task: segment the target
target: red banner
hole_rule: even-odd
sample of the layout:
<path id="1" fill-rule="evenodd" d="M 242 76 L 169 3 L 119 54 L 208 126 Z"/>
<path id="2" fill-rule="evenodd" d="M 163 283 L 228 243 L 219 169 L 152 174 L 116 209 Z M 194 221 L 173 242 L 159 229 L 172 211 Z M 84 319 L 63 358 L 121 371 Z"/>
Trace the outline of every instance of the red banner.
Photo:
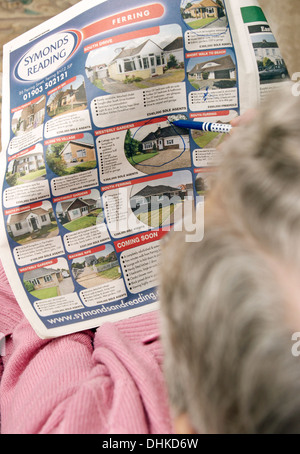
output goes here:
<path id="1" fill-rule="evenodd" d="M 84 135 L 83 133 L 79 133 L 81 134 L 76 134 L 65 136 L 60 137 L 47 140 L 44 143 L 45 146 L 47 146 L 51 144 L 61 143 L 67 141 L 83 139 Z"/>
<path id="2" fill-rule="evenodd" d="M 41 100 L 41 96 L 38 97 L 28 102 L 27 103 L 15 108 L 11 109 L 11 113 L 15 113 L 22 110 L 27 107 L 36 103 Z"/>
<path id="3" fill-rule="evenodd" d="M 230 112 L 229 110 L 225 110 L 223 111 L 218 111 L 202 112 L 190 113 L 189 117 L 192 118 L 196 118 L 211 117 L 228 116 Z"/>
<path id="4" fill-rule="evenodd" d="M 25 273 L 25 272 L 50 266 L 58 263 L 58 259 L 52 259 L 47 261 L 32 265 L 29 265 L 25 267 L 21 268 L 19 268 L 19 272 L 21 273 Z"/>
<path id="5" fill-rule="evenodd" d="M 195 58 L 212 56 L 225 55 L 226 53 L 226 49 L 222 49 L 220 50 L 216 50 L 202 51 L 192 52 L 186 53 L 186 58 Z"/>
<path id="6" fill-rule="evenodd" d="M 138 178 L 134 180 L 131 180 L 124 182 L 113 184 L 110 185 L 105 187 L 101 187 L 101 192 L 114 189 L 118 189 L 124 187 L 130 186 L 134 184 L 137 184 L 149 181 L 153 181 L 159 179 L 167 178 L 173 176 L 173 172 L 167 172 L 169 173 L 164 173 L 164 174 Z"/>
<path id="7" fill-rule="evenodd" d="M 101 246 L 83 251 L 69 255 L 68 258 L 70 260 L 80 257 L 84 257 L 98 252 L 106 250 L 105 249 L 105 245 L 103 245 Z"/>
<path id="8" fill-rule="evenodd" d="M 166 233 L 169 233 L 165 230 L 153 230 L 155 231 L 146 232 L 114 242 L 114 246 L 115 246 L 117 252 L 121 252 L 125 250 L 133 248 L 144 244 L 153 242 L 162 239 Z"/>
<path id="9" fill-rule="evenodd" d="M 100 20 L 89 25 L 85 27 L 81 30 L 84 39 L 87 39 L 93 36 L 122 27 L 128 25 L 132 25 L 140 22 L 147 21 L 153 19 L 157 19 L 163 16 L 164 12 L 164 6 L 158 3 L 148 5 L 144 6 L 125 11 L 119 13 Z"/>
<path id="10" fill-rule="evenodd" d="M 91 190 L 85 190 L 87 191 L 82 191 L 77 193 L 69 194 L 64 196 L 58 197 L 53 199 L 53 203 L 55 203 L 68 200 L 75 198 L 77 198 L 89 195 L 91 194 Z"/>
<path id="11" fill-rule="evenodd" d="M 106 128 L 101 130 L 95 131 L 95 136 L 98 136 L 106 134 L 113 133 L 124 130 L 138 128 L 143 126 L 157 123 L 167 121 L 167 117 L 160 117 L 158 118 L 151 119 L 149 120 L 145 120 L 141 121 L 114 127 Z"/>
<path id="12" fill-rule="evenodd" d="M 31 210 L 35 208 L 41 207 L 43 202 L 35 202 L 37 203 L 26 205 L 22 205 L 24 206 L 14 208 L 7 210 L 5 210 L 5 215 L 11 215 L 15 214 L 20 213 Z"/>

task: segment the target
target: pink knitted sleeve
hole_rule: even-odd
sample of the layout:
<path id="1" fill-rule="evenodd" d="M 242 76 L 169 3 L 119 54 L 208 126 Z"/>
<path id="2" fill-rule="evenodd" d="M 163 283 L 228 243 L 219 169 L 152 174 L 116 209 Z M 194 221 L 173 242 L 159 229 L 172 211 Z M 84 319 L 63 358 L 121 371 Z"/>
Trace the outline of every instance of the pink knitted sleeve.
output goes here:
<path id="1" fill-rule="evenodd" d="M 7 279 L 7 278 L 5 273 L 0 260 L 0 334 L 6 336 L 11 334 L 14 328 L 21 319 L 22 317 L 22 313 L 16 301 Z"/>
<path id="2" fill-rule="evenodd" d="M 1 329 L 5 328 L 12 333 L 7 342 L 7 355 L 3 357 L 4 370 L 0 384 L 1 430 L 4 434 L 17 433 L 33 434 L 42 433 L 172 433 L 172 428 L 161 366 L 162 354 L 160 343 L 156 336 L 157 332 L 157 319 L 154 313 L 113 324 L 104 324 L 95 334 L 89 331 L 77 333 L 51 340 L 41 340 L 15 307 L 18 317 L 12 320 L 6 312 L 3 294 L 0 294 Z M 8 305 L 16 304 L 11 294 L 6 292 Z M 2 321 L 2 312 L 5 316 Z"/>

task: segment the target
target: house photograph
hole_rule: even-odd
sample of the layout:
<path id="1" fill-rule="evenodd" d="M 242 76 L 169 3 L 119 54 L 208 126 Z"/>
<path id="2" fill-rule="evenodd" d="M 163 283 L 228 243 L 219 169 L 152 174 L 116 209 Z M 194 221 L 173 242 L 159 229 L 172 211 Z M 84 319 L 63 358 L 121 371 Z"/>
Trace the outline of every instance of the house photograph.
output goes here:
<path id="1" fill-rule="evenodd" d="M 51 117 L 58 116 L 67 113 L 80 111 L 86 109 L 87 105 L 87 100 L 86 96 L 85 83 L 83 76 L 77 76 L 76 80 L 55 92 L 51 94 L 48 100 L 47 105 L 47 114 Z"/>
<path id="2" fill-rule="evenodd" d="M 43 124 L 45 116 L 46 96 L 41 96 L 37 101 L 32 104 L 28 105 L 22 109 L 14 113 L 12 120 L 12 128 L 14 135 L 18 136 L 31 131 L 37 128 Z"/>
<path id="3" fill-rule="evenodd" d="M 11 186 L 19 185 L 25 183 L 33 181 L 37 181 L 45 178 L 46 172 L 44 157 L 43 148 L 42 144 L 37 144 L 29 151 L 27 153 L 13 159 L 9 162 L 6 174 L 6 179 L 7 183 Z"/>
<path id="4" fill-rule="evenodd" d="M 77 163 L 84 163 L 96 160 L 96 156 L 95 152 L 94 143 L 90 143 L 76 140 L 71 140 L 66 142 L 64 147 L 61 151 L 60 156 L 68 166 L 73 166 Z"/>
<path id="5" fill-rule="evenodd" d="M 97 225 L 104 220 L 104 216 L 99 191 L 92 189 L 90 194 L 86 196 L 69 199 L 69 200 L 57 203 L 56 209 L 56 213 L 58 220 L 63 227 L 70 231 L 75 231 Z"/>
<path id="6" fill-rule="evenodd" d="M 93 253 L 86 256 L 74 259 L 72 263 L 72 272 L 74 277 L 78 284 L 85 288 L 90 288 L 108 283 L 118 279 L 121 277 L 121 271 L 117 257 L 114 248 L 111 244 L 106 244 L 104 249 L 102 251 Z"/>
<path id="7" fill-rule="evenodd" d="M 49 145 L 46 151 L 46 162 L 51 171 L 60 176 L 68 175 L 92 169 L 97 166 L 95 146 L 93 137 L 90 133 L 86 133 L 79 137 L 71 140 Z"/>
<path id="8" fill-rule="evenodd" d="M 287 69 L 280 50 L 275 38 L 272 33 L 265 33 L 251 36 L 254 51 L 256 59 L 261 83 L 270 83 L 274 82 L 283 81 L 289 77 Z"/>
<path id="9" fill-rule="evenodd" d="M 157 123 L 147 124 L 142 127 L 128 130 L 125 137 L 124 148 L 125 155 L 131 165 L 145 174 L 151 174 L 159 171 L 163 171 L 186 167 L 190 167 L 191 163 L 189 130 L 184 128 L 180 128 L 172 124 L 168 121 L 164 121 Z"/>
<path id="10" fill-rule="evenodd" d="M 7 230 L 11 238 L 19 244 L 26 244 L 32 242 L 57 236 L 59 232 L 57 224 L 53 212 L 52 206 L 50 202 L 46 201 L 41 203 L 41 206 L 33 207 L 18 213 L 9 215 L 7 221 Z"/>
<path id="11" fill-rule="evenodd" d="M 142 89 L 160 85 L 183 81 L 185 76 L 184 71 L 184 59 L 182 29 L 177 25 L 160 26 L 160 33 L 104 47 L 90 52 L 86 61 L 86 73 L 91 83 L 92 83 L 100 89 L 109 93 L 116 93 Z"/>
<path id="12" fill-rule="evenodd" d="M 235 58 L 231 50 L 227 50 L 225 56 L 194 58 L 192 58 L 189 62 L 187 70 L 188 75 L 188 79 L 192 86 L 197 90 L 205 88 L 215 89 L 236 87 L 237 78 L 237 74 Z"/>
<path id="13" fill-rule="evenodd" d="M 227 19 L 223 0 L 182 0 L 181 5 L 181 13 L 184 20 L 188 26 L 194 29 L 206 27 L 206 28 L 217 27 L 226 27 L 228 23 Z"/>
<path id="14" fill-rule="evenodd" d="M 193 199 L 193 187 L 191 173 L 183 170 L 183 171 L 174 172 L 172 176 L 164 178 L 162 173 L 162 178 L 134 185 L 131 190 L 130 201 L 131 210 L 140 221 L 149 226 L 155 228 L 170 225 L 180 218 L 184 215 L 185 203 Z"/>
<path id="15" fill-rule="evenodd" d="M 70 274 L 69 268 L 66 260 L 62 258 L 58 258 L 56 263 L 48 267 L 38 268 L 25 272 L 23 278 L 23 284 L 27 291 L 33 296 L 38 299 L 47 299 L 71 293 L 74 291 L 74 286 L 72 278 Z"/>

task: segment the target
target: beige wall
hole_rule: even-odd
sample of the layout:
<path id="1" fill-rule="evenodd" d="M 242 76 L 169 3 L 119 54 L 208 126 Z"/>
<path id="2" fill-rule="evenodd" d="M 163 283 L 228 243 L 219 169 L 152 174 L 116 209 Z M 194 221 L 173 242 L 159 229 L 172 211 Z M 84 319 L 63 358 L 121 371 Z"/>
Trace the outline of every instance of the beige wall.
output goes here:
<path id="1" fill-rule="evenodd" d="M 265 14 L 275 36 L 288 69 L 291 76 L 296 72 L 300 72 L 300 49 L 299 45 L 300 41 L 300 0 L 286 0 L 282 1 L 276 0 L 258 0 Z"/>
<path id="2" fill-rule="evenodd" d="M 80 145 L 79 144 L 69 143 L 69 144 L 65 149 L 63 155 L 65 162 L 69 162 L 70 161 L 65 159 L 65 155 L 71 153 L 72 157 L 78 159 L 78 161 L 84 162 L 88 162 L 96 160 L 96 156 L 94 148 L 85 147 L 84 144 Z M 78 157 L 77 152 L 77 151 L 81 150 L 85 150 L 86 152 L 86 156 L 84 157 Z"/>
<path id="3" fill-rule="evenodd" d="M 88 148 L 83 145 L 71 144 L 73 143 L 70 144 L 71 152 L 73 157 L 78 159 L 79 161 L 86 162 L 92 161 L 96 160 L 95 152 L 94 148 Z M 85 150 L 86 152 L 86 157 L 77 157 L 77 151 L 81 150 Z"/>

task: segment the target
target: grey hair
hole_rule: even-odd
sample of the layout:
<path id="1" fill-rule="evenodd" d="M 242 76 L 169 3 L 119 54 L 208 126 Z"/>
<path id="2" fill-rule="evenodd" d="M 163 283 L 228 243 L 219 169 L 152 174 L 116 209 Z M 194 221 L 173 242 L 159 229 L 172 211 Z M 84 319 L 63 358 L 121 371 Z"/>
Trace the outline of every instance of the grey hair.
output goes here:
<path id="1" fill-rule="evenodd" d="M 299 261 L 300 247 L 296 248 L 294 241 L 299 242 L 300 216 L 300 205 L 299 201 L 300 185 L 300 98 L 292 96 L 290 84 L 286 88 L 274 93 L 258 112 L 257 118 L 237 131 L 225 145 L 223 151 L 224 157 L 223 162 L 219 169 L 218 186 L 213 197 L 219 199 L 218 203 L 226 212 L 231 222 L 243 231 L 245 235 L 251 235 L 261 246 L 271 251 L 276 255 L 281 254 L 289 261 L 293 259 Z"/>
<path id="2" fill-rule="evenodd" d="M 219 168 L 215 186 L 210 196 L 211 204 L 205 217 L 205 234 L 202 242 L 186 243 L 184 232 L 172 234 L 163 251 L 161 269 L 161 309 L 162 339 L 165 352 L 164 365 L 172 409 L 176 414 L 187 413 L 195 430 L 204 433 L 300 433 L 300 362 L 291 352 L 292 318 L 288 316 L 289 303 L 284 280 L 290 269 L 299 272 L 298 247 L 300 233 L 300 98 L 292 98 L 290 90 L 284 90 L 259 110 L 257 117 L 250 125 L 240 128 L 226 143 L 223 150 L 224 158 Z"/>

